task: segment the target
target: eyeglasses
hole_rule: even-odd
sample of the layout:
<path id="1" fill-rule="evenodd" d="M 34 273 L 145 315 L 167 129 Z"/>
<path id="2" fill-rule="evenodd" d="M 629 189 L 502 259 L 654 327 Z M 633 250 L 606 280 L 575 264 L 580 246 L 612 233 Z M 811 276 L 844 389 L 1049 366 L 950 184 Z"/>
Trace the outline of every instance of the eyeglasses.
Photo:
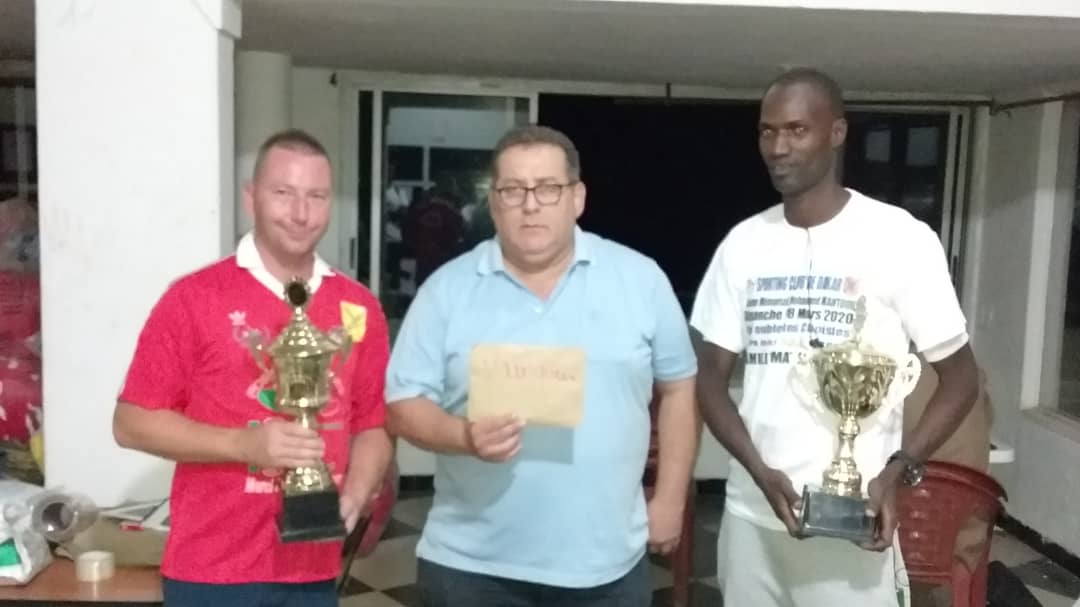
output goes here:
<path id="1" fill-rule="evenodd" d="M 558 184 L 544 183 L 532 187 L 516 186 L 493 188 L 501 203 L 510 208 L 522 206 L 525 202 L 529 193 L 532 192 L 537 203 L 541 205 L 556 205 L 561 199 L 564 188 L 571 187 L 577 184 L 577 180 L 566 184 Z"/>

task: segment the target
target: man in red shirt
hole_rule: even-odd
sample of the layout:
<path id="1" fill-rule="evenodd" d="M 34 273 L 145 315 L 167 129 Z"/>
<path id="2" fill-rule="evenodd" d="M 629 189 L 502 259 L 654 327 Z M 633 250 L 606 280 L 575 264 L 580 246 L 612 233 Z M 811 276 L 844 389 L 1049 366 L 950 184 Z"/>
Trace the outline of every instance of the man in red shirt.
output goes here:
<path id="1" fill-rule="evenodd" d="M 316 245 L 327 229 L 332 205 L 331 168 L 324 148 L 310 134 L 287 130 L 268 139 L 259 150 L 252 182 L 245 187 L 244 204 L 254 219 L 254 230 L 242 239 L 235 254 L 175 281 L 155 305 L 142 331 L 114 414 L 114 434 L 119 445 L 177 461 L 170 499 L 170 531 L 162 564 L 166 606 L 302 605 L 306 607 L 337 606 L 333 583 L 341 568 L 341 541 L 281 543 L 276 519 L 282 507 L 281 481 L 287 468 L 313 465 L 321 458 L 326 462 L 340 493 L 340 512 L 350 531 L 378 488 L 393 451 L 384 427 L 385 406 L 383 392 L 388 354 L 387 323 L 377 300 L 364 286 L 333 270 L 315 254 Z M 348 357 L 335 368 L 330 400 L 318 417 L 323 430 L 304 429 L 274 409 L 273 379 L 260 370 L 246 343 L 255 330 L 271 340 L 287 325 L 292 311 L 284 300 L 284 284 L 294 277 L 305 279 L 312 294 L 305 312 L 323 332 L 342 326 L 355 342 Z"/>

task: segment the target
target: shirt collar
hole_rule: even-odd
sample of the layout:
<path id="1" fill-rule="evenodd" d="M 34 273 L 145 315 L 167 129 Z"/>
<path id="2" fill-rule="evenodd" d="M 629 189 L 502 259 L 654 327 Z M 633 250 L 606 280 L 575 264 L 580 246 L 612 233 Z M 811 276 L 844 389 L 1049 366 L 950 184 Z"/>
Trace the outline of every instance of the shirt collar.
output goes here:
<path id="1" fill-rule="evenodd" d="M 235 257 L 238 267 L 246 269 L 262 284 L 279 297 L 284 297 L 284 284 L 273 275 L 266 267 L 256 247 L 253 232 L 247 232 L 238 243 Z M 335 275 L 333 269 L 316 252 L 312 275 L 307 284 L 313 295 L 321 284 L 323 278 Z"/>
<path id="2" fill-rule="evenodd" d="M 483 275 L 494 273 L 506 273 L 505 262 L 497 235 L 484 243 L 484 247 L 478 260 L 477 271 Z M 570 267 L 584 263 L 593 264 L 595 260 L 590 240 L 591 236 L 575 224 L 574 233 L 574 254 Z"/>

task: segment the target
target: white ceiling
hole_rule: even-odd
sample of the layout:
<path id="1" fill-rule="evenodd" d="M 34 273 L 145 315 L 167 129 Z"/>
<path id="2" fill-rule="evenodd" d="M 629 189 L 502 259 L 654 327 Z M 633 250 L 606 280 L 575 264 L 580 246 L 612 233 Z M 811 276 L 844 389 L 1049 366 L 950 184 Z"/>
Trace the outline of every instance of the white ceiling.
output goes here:
<path id="1" fill-rule="evenodd" d="M 1080 81 L 1080 19 L 828 10 L 576 0 L 245 0 L 241 47 L 290 53 L 295 64 L 357 69 L 566 80 L 704 85 L 750 89 L 763 85 L 786 64 L 813 64 L 834 73 L 847 89 L 931 93 L 995 94 L 1065 81 Z"/>
<path id="2" fill-rule="evenodd" d="M 243 48 L 281 51 L 292 55 L 295 65 L 476 76 L 659 84 L 664 83 L 757 89 L 786 65 L 813 64 L 829 71 L 849 90 L 920 93 L 998 95 L 1064 82 L 1080 84 L 1080 19 L 804 9 L 585 0 L 243 0 Z M 33 0 L 0 0 L 0 59 L 33 56 Z"/>

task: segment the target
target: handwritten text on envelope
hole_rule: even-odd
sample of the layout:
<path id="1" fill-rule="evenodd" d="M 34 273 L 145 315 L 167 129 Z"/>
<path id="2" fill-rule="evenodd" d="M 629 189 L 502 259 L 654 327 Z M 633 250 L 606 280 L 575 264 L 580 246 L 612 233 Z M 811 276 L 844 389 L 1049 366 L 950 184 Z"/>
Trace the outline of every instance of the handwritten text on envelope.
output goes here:
<path id="1" fill-rule="evenodd" d="M 576 426 L 582 420 L 584 404 L 585 368 L 585 352 L 577 348 L 490 344 L 481 344 L 474 347 L 470 360 L 470 383 L 467 415 L 469 419 L 512 413 L 531 423 L 570 427 Z"/>

